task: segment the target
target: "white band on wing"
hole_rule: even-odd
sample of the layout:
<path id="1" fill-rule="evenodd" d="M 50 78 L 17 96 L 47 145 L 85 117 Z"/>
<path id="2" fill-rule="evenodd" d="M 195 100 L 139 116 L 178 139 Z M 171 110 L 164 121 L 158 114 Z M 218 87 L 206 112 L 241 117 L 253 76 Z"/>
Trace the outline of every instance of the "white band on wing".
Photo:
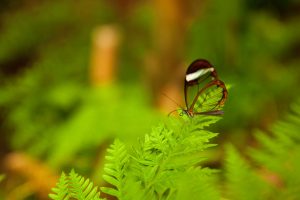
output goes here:
<path id="1" fill-rule="evenodd" d="M 205 69 L 201 69 L 197 71 L 186 75 L 186 81 L 188 82 L 194 80 L 195 80 L 201 76 L 209 72 L 213 72 L 214 70 L 214 68 L 207 68 Z"/>

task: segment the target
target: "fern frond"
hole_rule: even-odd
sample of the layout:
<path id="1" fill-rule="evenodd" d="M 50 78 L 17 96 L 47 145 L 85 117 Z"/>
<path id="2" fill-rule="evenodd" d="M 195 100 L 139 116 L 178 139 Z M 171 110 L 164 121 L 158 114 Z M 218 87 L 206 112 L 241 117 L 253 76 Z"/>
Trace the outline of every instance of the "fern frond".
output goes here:
<path id="1" fill-rule="evenodd" d="M 196 168 L 194 168 L 189 170 L 185 173 L 181 175 L 178 188 L 179 188 L 177 194 L 177 200 L 193 199 L 202 200 L 220 200 L 221 198 L 219 191 L 217 190 L 215 176 L 214 178 L 211 170 Z"/>
<path id="2" fill-rule="evenodd" d="M 137 180 L 140 182 L 147 194 L 152 195 L 154 199 L 169 198 L 176 189 L 178 180 L 173 177 L 179 177 L 179 175 L 185 172 L 192 167 L 196 166 L 204 159 L 201 153 L 205 149 L 215 145 L 209 144 L 210 139 L 216 136 L 217 134 L 202 129 L 218 120 L 218 117 L 202 116 L 200 118 L 187 120 L 182 123 L 177 121 L 177 123 L 162 124 L 152 130 L 150 134 L 146 135 L 144 139 L 137 148 L 134 149 L 132 170 L 133 170 Z"/>
<path id="3" fill-rule="evenodd" d="M 153 129 L 151 133 L 147 135 L 129 152 L 124 144 L 117 140 L 110 146 L 106 157 L 107 163 L 104 169 L 105 173 L 103 177 L 106 182 L 112 185 L 111 187 L 102 187 L 101 191 L 120 200 L 159 200 L 188 199 L 199 195 L 208 199 L 216 199 L 218 195 L 211 195 L 218 192 L 216 188 L 215 192 L 208 179 L 209 173 L 213 172 L 208 169 L 199 169 L 192 171 L 204 158 L 201 153 L 207 148 L 215 145 L 209 143 L 211 139 L 218 134 L 204 130 L 204 127 L 215 122 L 219 118 L 207 116 L 204 116 L 198 119 L 192 119 L 175 123 L 161 124 Z M 92 199 L 99 200 L 99 193 L 96 187 L 88 180 L 71 171 L 67 178 L 67 183 L 62 184 L 68 189 L 64 194 L 68 194 L 70 198 L 82 200 Z M 182 185 L 182 181 L 186 183 L 186 186 Z M 64 174 L 63 181 L 66 178 Z M 190 176 L 193 176 L 190 181 Z"/>
<path id="4" fill-rule="evenodd" d="M 100 193 L 98 189 L 99 188 L 95 186 L 94 187 L 92 182 L 88 179 L 86 179 L 79 175 L 73 170 L 67 175 L 63 172 L 55 188 L 51 190 L 55 193 L 53 194 L 49 194 L 49 197 L 54 200 L 67 200 L 71 199 L 84 200 L 105 200 L 100 198 Z"/>
<path id="5" fill-rule="evenodd" d="M 141 182 L 136 181 L 135 177 L 131 176 L 127 179 L 124 189 L 126 192 L 126 197 L 123 199 L 130 200 L 152 200 L 156 199 L 151 195 L 153 194 L 149 193 L 147 194 L 141 184 Z"/>
<path id="6" fill-rule="evenodd" d="M 219 120 L 219 117 L 209 116 L 201 116 L 192 119 L 186 122 L 185 123 L 179 133 L 175 133 L 177 136 L 176 140 L 176 144 L 173 148 L 168 158 L 169 162 L 170 168 L 177 166 L 179 168 L 188 168 L 197 164 L 206 159 L 200 155 L 207 148 L 215 146 L 215 144 L 209 143 L 211 139 L 219 135 L 203 129 L 207 126 Z"/>
<path id="7" fill-rule="evenodd" d="M 129 155 L 127 151 L 126 147 L 121 141 L 117 140 L 114 141 L 114 142 L 107 151 L 108 151 L 109 155 L 105 157 L 108 162 L 105 166 L 104 170 L 106 174 L 103 175 L 104 180 L 115 187 L 116 188 L 103 187 L 101 188 L 102 192 L 106 193 L 110 195 L 115 196 L 119 199 L 124 199 L 125 197 L 125 192 L 124 188 L 126 183 L 127 174 L 126 176 L 127 167 L 129 160 Z"/>
<path id="8" fill-rule="evenodd" d="M 244 200 L 263 199 L 264 189 L 266 185 L 250 167 L 246 162 L 239 154 L 236 149 L 232 145 L 227 147 L 226 170 L 226 176 L 228 183 L 227 182 L 228 196 L 232 199 L 239 200 Z"/>
<path id="9" fill-rule="evenodd" d="M 275 175 L 278 183 L 273 183 L 273 185 L 277 185 L 277 187 L 281 187 L 281 192 L 277 193 L 276 197 L 280 197 L 282 199 L 296 199 L 300 198 L 300 173 L 298 169 L 300 169 L 300 136 L 299 132 L 300 128 L 300 102 L 293 105 L 293 112 L 287 116 L 286 120 L 279 122 L 272 127 L 271 130 L 273 134 L 271 135 L 267 135 L 262 132 L 257 132 L 256 137 L 258 141 L 261 145 L 261 148 L 257 149 L 251 149 L 250 155 L 258 164 L 263 166 L 269 171 Z"/>
<path id="10" fill-rule="evenodd" d="M 64 174 L 66 173 L 62 173 L 60 178 L 55 188 L 52 188 L 52 192 L 53 190 L 54 194 L 49 194 L 49 197 L 54 200 L 69 200 L 70 198 L 70 196 L 68 188 L 68 180 L 66 175 Z"/>
<path id="11" fill-rule="evenodd" d="M 221 117 L 215 116 L 210 116 L 198 115 L 200 116 L 196 116 L 189 121 L 189 122 L 193 125 L 189 127 L 193 129 L 197 128 L 195 129 L 197 130 L 203 130 L 204 128 L 216 123 L 217 122 L 221 119 Z"/>
<path id="12" fill-rule="evenodd" d="M 92 182 L 88 179 L 86 179 L 79 175 L 73 170 L 69 173 L 69 184 L 70 188 L 69 188 L 71 196 L 79 200 L 101 200 L 100 197 L 100 193 L 98 189 L 98 187 L 94 187 Z"/>

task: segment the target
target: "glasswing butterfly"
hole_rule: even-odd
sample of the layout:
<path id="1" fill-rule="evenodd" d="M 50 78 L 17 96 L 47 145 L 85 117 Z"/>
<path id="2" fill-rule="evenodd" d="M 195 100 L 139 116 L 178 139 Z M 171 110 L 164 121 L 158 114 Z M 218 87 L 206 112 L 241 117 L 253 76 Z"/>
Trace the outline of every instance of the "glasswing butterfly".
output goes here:
<path id="1" fill-rule="evenodd" d="M 223 114 L 222 108 L 227 98 L 228 93 L 225 84 L 219 79 L 216 71 L 214 67 L 206 60 L 202 59 L 198 59 L 191 63 L 186 72 L 184 86 L 184 90 L 186 109 L 181 109 L 182 111 L 181 115 L 184 113 L 190 117 L 192 117 L 195 115 L 219 115 Z"/>

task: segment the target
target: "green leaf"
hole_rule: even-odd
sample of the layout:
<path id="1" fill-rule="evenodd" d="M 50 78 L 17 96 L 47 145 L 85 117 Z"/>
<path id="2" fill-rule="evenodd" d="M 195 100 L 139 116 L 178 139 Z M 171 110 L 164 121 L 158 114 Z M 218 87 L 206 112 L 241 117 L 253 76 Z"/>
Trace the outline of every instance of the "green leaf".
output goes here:
<path id="1" fill-rule="evenodd" d="M 119 140 L 115 140 L 114 142 L 107 151 L 109 155 L 105 157 L 108 162 L 105 166 L 104 170 L 106 174 L 103 175 L 103 179 L 110 184 L 116 188 L 101 187 L 102 192 L 106 193 L 110 195 L 118 197 L 118 199 L 124 199 L 125 197 L 125 192 L 124 188 L 126 184 L 127 174 L 127 166 L 129 163 L 129 155 L 127 152 L 126 146 L 120 141 Z"/>
<path id="2" fill-rule="evenodd" d="M 54 200 L 69 200 L 70 198 L 70 196 L 68 188 L 68 184 L 67 175 L 66 177 L 65 173 L 62 173 L 60 178 L 55 188 L 52 188 L 52 191 L 55 193 L 49 194 L 49 197 Z"/>
<path id="3" fill-rule="evenodd" d="M 49 197 L 54 200 L 67 200 L 71 199 L 84 200 L 101 200 L 100 195 L 100 191 L 99 193 L 98 187 L 95 187 L 92 182 L 89 181 L 89 179 L 85 179 L 81 176 L 79 176 L 73 169 L 68 175 L 68 176 L 63 173 L 62 174 L 56 187 L 51 190 L 55 193 L 53 194 L 49 194 Z"/>
<path id="4" fill-rule="evenodd" d="M 226 170 L 226 176 L 228 181 L 227 186 L 227 190 L 228 188 L 227 194 L 231 199 L 242 200 L 264 199 L 264 189 L 266 185 L 250 167 L 241 157 L 233 146 L 229 146 L 227 147 Z"/>

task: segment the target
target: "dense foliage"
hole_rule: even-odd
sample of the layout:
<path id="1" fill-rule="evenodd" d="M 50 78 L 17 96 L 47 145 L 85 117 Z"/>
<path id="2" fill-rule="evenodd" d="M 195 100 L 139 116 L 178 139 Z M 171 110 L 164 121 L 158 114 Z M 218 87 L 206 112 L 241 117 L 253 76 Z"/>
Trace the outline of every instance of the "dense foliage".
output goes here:
<path id="1" fill-rule="evenodd" d="M 209 117 L 201 116 L 191 120 L 186 118 L 184 121 L 172 120 L 165 124 L 161 124 L 154 128 L 150 134 L 146 134 L 132 149 L 126 146 L 125 144 L 118 140 L 113 143 L 108 150 L 103 178 L 110 186 L 101 188 L 102 192 L 116 197 L 120 199 L 184 199 L 187 197 L 197 197 L 197 199 L 218 199 L 219 195 L 214 191 L 212 186 L 213 182 L 212 175 L 216 171 L 206 168 L 199 167 L 199 164 L 205 159 L 202 153 L 204 150 L 215 145 L 209 141 L 217 135 L 203 128 L 218 120 L 218 117 Z M 57 199 L 65 189 L 65 175 L 63 174 L 55 190 L 56 194 L 53 199 Z"/>
<path id="2" fill-rule="evenodd" d="M 290 114 L 285 121 L 280 122 L 275 125 L 270 136 L 262 132 L 257 134 L 258 147 L 249 149 L 250 160 L 246 161 L 233 146 L 229 145 L 226 149 L 227 154 L 225 168 L 222 172 L 209 168 L 200 167 L 204 159 L 203 152 L 209 147 L 216 146 L 209 141 L 217 135 L 203 128 L 216 122 L 219 118 L 203 116 L 182 120 L 173 120 L 155 127 L 150 134 L 146 134 L 144 138 L 135 146 L 131 149 L 117 139 L 108 149 L 103 178 L 110 185 L 101 188 L 102 192 L 114 196 L 118 199 L 211 199 L 218 199 L 222 196 L 232 199 L 300 199 L 300 174 L 298 168 L 300 163 L 299 138 L 298 131 L 300 127 L 300 103 L 294 105 L 294 113 Z M 53 190 L 57 195 L 50 195 L 55 199 L 65 199 L 57 197 L 66 189 L 65 182 L 66 177 L 63 173 L 57 187 Z M 224 179 L 217 181 L 217 177 L 225 173 Z M 79 188 L 85 190 L 87 184 Z M 93 189 L 91 196 L 96 192 Z M 64 196 L 70 193 L 66 192 Z"/>
<path id="3" fill-rule="evenodd" d="M 299 138 L 297 132 L 299 128 L 299 103 L 293 105 L 293 110 L 284 121 L 275 123 L 278 119 L 282 119 L 289 107 L 299 96 L 297 89 L 300 83 L 300 23 L 299 0 L 248 0 L 244 1 L 234 0 L 141 1 L 133 0 L 105 1 L 38 0 L 1 0 L 0 9 L 0 199 L 47 199 L 51 189 L 58 183 L 50 198 L 57 199 L 99 199 L 103 198 L 138 199 L 299 199 Z M 187 64 L 198 58 L 205 58 L 213 64 L 225 86 L 231 85 L 222 120 L 203 116 L 190 120 L 185 118 L 181 121 L 165 119 L 166 114 L 159 111 L 171 112 L 176 106 L 171 99 L 183 106 L 183 77 Z M 115 51 L 106 50 L 105 56 L 97 55 L 102 73 L 108 64 L 111 77 L 104 77 L 100 84 L 94 83 L 93 56 L 98 42 L 105 47 L 106 42 L 95 40 L 96 31 L 112 26 L 115 34 L 119 36 Z M 151 126 L 162 122 L 150 131 Z M 58 176 L 63 171 L 68 172 L 62 174 L 58 182 Z M 209 131 L 203 127 L 210 124 Z"/>

